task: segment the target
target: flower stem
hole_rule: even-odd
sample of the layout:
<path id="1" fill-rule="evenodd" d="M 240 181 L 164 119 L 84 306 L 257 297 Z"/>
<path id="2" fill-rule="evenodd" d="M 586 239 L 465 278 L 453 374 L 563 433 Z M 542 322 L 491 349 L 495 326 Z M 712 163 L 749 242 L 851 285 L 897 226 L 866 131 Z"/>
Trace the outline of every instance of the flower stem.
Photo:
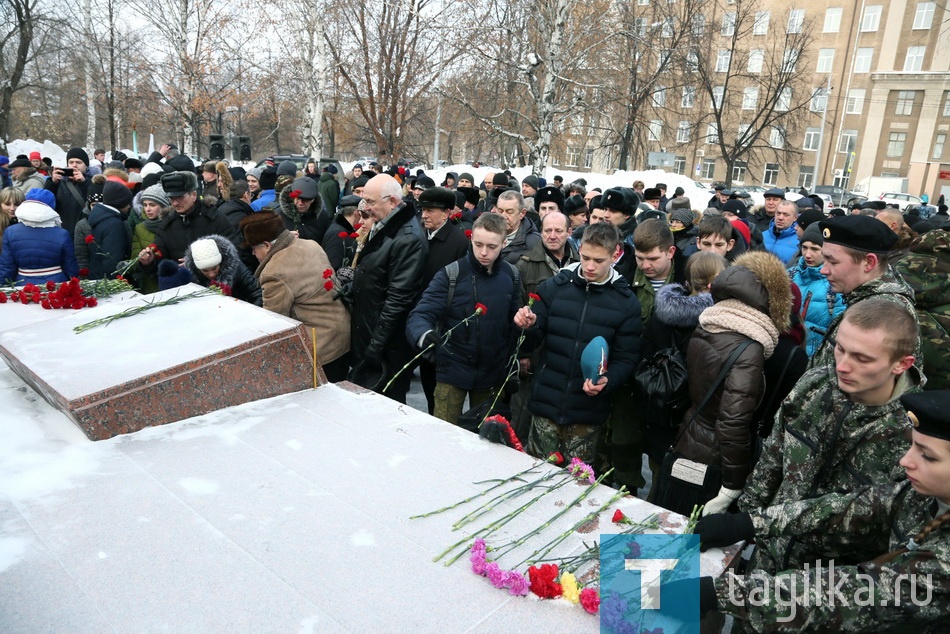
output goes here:
<path id="1" fill-rule="evenodd" d="M 423 518 L 438 514 L 458 507 L 469 502 L 486 495 L 492 491 L 508 483 L 519 479 L 523 476 L 532 472 L 538 465 L 533 466 L 515 475 L 503 480 L 483 491 L 477 494 L 448 506 L 422 514 L 412 516 L 408 519 L 416 519 Z"/>
<path id="2" fill-rule="evenodd" d="M 497 507 L 501 503 L 519 496 L 536 486 L 553 478 L 559 472 L 555 471 L 551 471 L 535 481 L 525 484 L 505 492 L 496 496 L 478 508 L 472 511 L 457 521 L 452 525 L 454 531 L 468 524 Z"/>

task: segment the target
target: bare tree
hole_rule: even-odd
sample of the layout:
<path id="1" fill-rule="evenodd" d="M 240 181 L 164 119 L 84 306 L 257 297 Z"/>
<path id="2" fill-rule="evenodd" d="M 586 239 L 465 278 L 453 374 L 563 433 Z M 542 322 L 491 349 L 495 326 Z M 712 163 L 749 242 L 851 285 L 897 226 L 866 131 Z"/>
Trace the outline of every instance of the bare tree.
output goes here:
<path id="1" fill-rule="evenodd" d="M 39 0 L 2 0 L 2 32 L 0 32 L 0 95 L 0 144 L 10 137 L 11 110 L 14 95 L 26 86 L 22 83 L 27 66 L 35 61 L 38 54 L 38 48 L 33 46 L 36 33 L 43 15 L 42 11 L 38 8 Z"/>

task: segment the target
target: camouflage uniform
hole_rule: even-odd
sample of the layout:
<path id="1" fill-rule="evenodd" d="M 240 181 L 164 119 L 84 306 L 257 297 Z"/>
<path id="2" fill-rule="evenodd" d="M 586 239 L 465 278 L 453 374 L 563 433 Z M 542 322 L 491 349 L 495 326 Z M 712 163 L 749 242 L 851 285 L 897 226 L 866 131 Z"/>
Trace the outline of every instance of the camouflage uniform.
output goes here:
<path id="1" fill-rule="evenodd" d="M 950 344 L 950 232 L 943 230 L 932 230 L 923 234 L 907 255 L 896 265 L 896 269 L 914 291 L 917 314 L 920 326 L 922 352 L 928 375 L 927 390 L 950 389 L 950 356 L 946 353 Z"/>
<path id="2" fill-rule="evenodd" d="M 852 402 L 838 387 L 835 371 L 829 367 L 819 367 L 805 373 L 779 409 L 773 431 L 764 444 L 761 456 L 750 476 L 738 502 L 740 509 L 748 512 L 831 494 L 846 494 L 863 485 L 902 481 L 905 471 L 897 464 L 909 445 L 906 435 L 907 415 L 899 399 L 900 395 L 917 387 L 916 372 L 912 367 L 899 378 L 891 400 L 882 406 L 867 406 Z M 821 551 L 807 539 L 781 539 L 759 542 L 754 561 L 756 567 L 774 572 L 814 560 Z M 841 425 L 835 440 L 835 429 Z"/>
<path id="3" fill-rule="evenodd" d="M 824 544 L 823 568 L 795 569 L 779 575 L 786 590 L 776 595 L 774 575 L 760 570 L 741 577 L 729 572 L 714 581 L 719 611 L 741 618 L 747 628 L 756 632 L 792 632 L 815 631 L 880 632 L 884 631 L 945 632 L 950 604 L 950 523 L 945 523 L 919 545 L 911 544 L 908 551 L 883 564 L 869 559 L 855 565 L 839 565 L 836 559 L 832 577 L 828 558 L 841 554 L 863 552 L 873 545 L 876 557 L 906 545 L 935 517 L 935 498 L 918 495 L 906 481 L 902 483 L 865 487 L 847 496 L 829 496 L 769 508 L 751 515 L 759 540 L 780 536 L 812 536 Z M 830 588 L 838 588 L 840 592 L 832 603 Z M 866 591 L 873 579 L 874 595 Z M 916 588 L 909 580 L 916 573 Z"/>
<path id="4" fill-rule="evenodd" d="M 856 288 L 850 293 L 844 295 L 845 304 L 849 307 L 861 301 L 874 297 L 879 297 L 899 304 L 907 309 L 917 321 L 917 315 L 914 304 L 914 291 L 892 266 L 888 266 L 884 274 L 880 277 L 869 281 Z M 809 368 L 815 368 L 827 365 L 833 367 L 835 363 L 834 358 L 834 339 L 838 328 L 847 311 L 834 317 L 828 328 L 824 338 L 809 364 Z M 923 359 L 919 340 L 914 353 L 915 359 L 914 364 L 920 373 L 923 381 Z"/>

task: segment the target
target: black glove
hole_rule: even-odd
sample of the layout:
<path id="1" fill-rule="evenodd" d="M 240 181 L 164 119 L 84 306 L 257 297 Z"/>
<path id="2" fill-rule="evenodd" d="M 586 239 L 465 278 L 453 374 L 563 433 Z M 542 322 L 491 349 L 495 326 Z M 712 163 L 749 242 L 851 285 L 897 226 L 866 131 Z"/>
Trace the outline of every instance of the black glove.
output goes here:
<path id="1" fill-rule="evenodd" d="M 367 357 L 351 369 L 348 379 L 351 382 L 373 391 L 380 392 L 385 385 L 385 371 L 381 360 L 375 357 Z"/>
<path id="2" fill-rule="evenodd" d="M 713 578 L 709 576 L 699 577 L 699 615 L 701 619 L 709 611 L 718 611 L 718 603 Z M 674 595 L 682 596 L 682 593 L 692 591 L 696 580 L 692 579 L 680 579 L 664 584 L 663 591 L 667 596 Z M 680 606 L 675 601 L 661 603 L 660 613 L 675 620 L 684 618 L 680 610 Z"/>
<path id="3" fill-rule="evenodd" d="M 422 355 L 422 359 L 432 364 L 436 363 L 438 345 L 440 338 L 434 330 L 429 330 L 423 337 L 421 344 L 421 350 L 424 351 Z"/>
<path id="4" fill-rule="evenodd" d="M 709 576 L 700 577 L 700 603 L 699 614 L 701 619 L 707 612 L 714 611 L 718 611 L 718 602 L 713 578 Z"/>
<path id="5" fill-rule="evenodd" d="M 701 550 L 704 551 L 712 547 L 722 547 L 731 545 L 741 541 L 750 541 L 755 539 L 755 531 L 751 516 L 747 513 L 732 514 L 728 513 L 706 515 L 697 522 L 694 532 L 700 536 Z"/>

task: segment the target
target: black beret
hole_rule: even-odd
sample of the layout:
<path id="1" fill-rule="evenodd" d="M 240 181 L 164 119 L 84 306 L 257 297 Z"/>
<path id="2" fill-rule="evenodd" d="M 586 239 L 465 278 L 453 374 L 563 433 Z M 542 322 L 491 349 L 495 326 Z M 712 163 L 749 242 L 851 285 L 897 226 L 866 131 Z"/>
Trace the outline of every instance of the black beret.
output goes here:
<path id="1" fill-rule="evenodd" d="M 351 189 L 359 188 L 360 187 L 364 187 L 368 182 L 369 178 L 365 176 L 360 177 L 355 179 L 350 183 Z"/>
<path id="2" fill-rule="evenodd" d="M 722 211 L 732 213 L 740 218 L 744 218 L 748 217 L 748 210 L 745 204 L 738 200 L 728 200 L 721 208 Z"/>
<path id="3" fill-rule="evenodd" d="M 797 222 L 799 226 L 803 229 L 807 228 L 810 224 L 826 219 L 823 213 L 816 209 L 812 208 L 803 210 L 798 217 Z"/>
<path id="4" fill-rule="evenodd" d="M 860 251 L 876 253 L 886 253 L 892 250 L 899 237 L 884 223 L 872 217 L 861 215 L 851 215 L 847 216 L 830 218 L 819 223 L 825 243 L 837 244 Z"/>
<path id="5" fill-rule="evenodd" d="M 560 210 L 564 210 L 564 196 L 561 189 L 553 186 L 548 186 L 538 190 L 534 196 L 536 209 L 542 202 L 554 202 Z"/>
<path id="6" fill-rule="evenodd" d="M 950 409 L 950 390 L 935 390 L 906 394 L 900 397 L 901 403 L 907 412 L 914 429 L 926 435 L 950 441 L 950 418 L 946 414 Z"/>
<path id="7" fill-rule="evenodd" d="M 437 209 L 450 210 L 454 209 L 456 202 L 456 198 L 455 194 L 452 190 L 441 187 L 430 187 L 421 193 L 418 200 L 418 207 L 422 209 Z"/>

